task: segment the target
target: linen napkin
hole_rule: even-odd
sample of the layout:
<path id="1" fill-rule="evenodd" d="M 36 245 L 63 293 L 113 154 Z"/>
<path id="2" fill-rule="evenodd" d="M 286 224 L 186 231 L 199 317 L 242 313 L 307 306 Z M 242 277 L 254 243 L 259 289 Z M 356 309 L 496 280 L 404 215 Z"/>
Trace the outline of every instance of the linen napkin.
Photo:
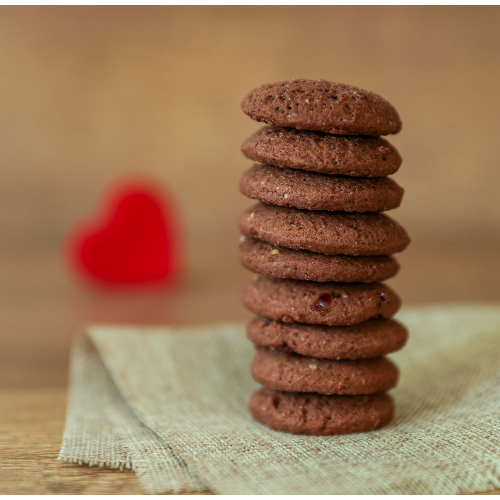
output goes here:
<path id="1" fill-rule="evenodd" d="M 59 459 L 75 463 L 133 469 L 146 493 L 172 493 L 186 491 L 210 491 L 223 494 L 437 494 L 477 492 L 500 488 L 500 307 L 486 306 L 445 305 L 404 309 L 397 317 L 410 329 L 410 340 L 403 350 L 391 356 L 401 370 L 400 383 L 392 393 L 396 403 L 396 418 L 388 427 L 373 432 L 331 437 L 296 436 L 271 430 L 252 419 L 247 410 L 248 396 L 258 387 L 248 372 L 254 349 L 245 336 L 243 324 L 222 324 L 179 329 L 105 325 L 88 327 L 77 339 L 72 350 L 69 396 L 66 423 Z"/>

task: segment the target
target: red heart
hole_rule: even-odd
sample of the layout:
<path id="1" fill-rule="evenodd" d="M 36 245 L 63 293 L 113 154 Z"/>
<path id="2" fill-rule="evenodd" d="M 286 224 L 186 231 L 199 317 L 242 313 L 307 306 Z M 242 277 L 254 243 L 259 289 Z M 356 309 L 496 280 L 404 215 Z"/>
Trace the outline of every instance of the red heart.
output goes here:
<path id="1" fill-rule="evenodd" d="M 172 284 L 179 277 L 181 269 L 180 254 L 180 238 L 173 204 L 155 188 L 143 182 L 139 182 L 123 184 L 110 191 L 104 213 L 93 222 L 85 223 L 76 228 L 69 238 L 69 256 L 71 264 L 79 274 L 101 284 L 124 285 L 162 283 Z"/>

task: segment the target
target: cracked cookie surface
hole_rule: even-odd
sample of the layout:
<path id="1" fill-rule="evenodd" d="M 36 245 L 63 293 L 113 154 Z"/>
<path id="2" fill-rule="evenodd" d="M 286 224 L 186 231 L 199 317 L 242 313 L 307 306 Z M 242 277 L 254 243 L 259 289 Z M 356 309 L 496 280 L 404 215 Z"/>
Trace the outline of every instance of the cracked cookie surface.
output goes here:
<path id="1" fill-rule="evenodd" d="M 407 341 L 408 334 L 406 328 L 398 322 L 390 319 L 368 320 L 360 324 L 348 326 L 337 326 L 313 325 L 297 323 L 284 323 L 257 316 L 248 323 L 246 330 L 247 336 L 256 347 L 264 347 L 281 352 L 285 352 L 324 359 L 362 359 L 382 356 L 401 349 Z"/>
<path id="2" fill-rule="evenodd" d="M 246 284 L 242 291 L 242 302 L 248 309 L 256 314 L 270 319 L 287 323 L 301 323 L 334 326 L 346 326 L 360 323 L 370 319 L 389 319 L 396 313 L 400 306 L 400 299 L 392 289 L 381 283 L 364 284 L 360 283 L 341 283 L 333 282 L 323 283 L 263 277 L 259 278 Z"/>
<path id="3" fill-rule="evenodd" d="M 367 283 L 386 280 L 396 275 L 399 269 L 399 264 L 393 256 L 361 256 L 327 255 L 314 252 L 290 249 L 270 244 L 255 238 L 242 236 L 239 245 L 239 258 L 243 266 L 255 273 L 271 277 L 324 282 L 332 281 L 343 282 L 358 282 Z"/>
<path id="4" fill-rule="evenodd" d="M 268 205 L 259 202 L 242 213 L 237 221 L 240 231 L 246 236 L 254 237 L 269 243 L 297 250 L 305 250 L 330 255 L 390 255 L 404 250 L 411 241 L 404 228 L 385 214 L 375 213 L 353 213 L 302 210 L 293 208 Z"/>
<path id="5" fill-rule="evenodd" d="M 352 212 L 382 212 L 396 208 L 400 205 L 404 191 L 395 181 L 387 177 L 375 178 L 357 178 L 314 173 L 262 164 L 256 164 L 244 172 L 240 180 L 240 191 L 247 197 L 259 200 L 267 204 L 311 210 L 339 211 Z"/>
<path id="6" fill-rule="evenodd" d="M 293 80 L 260 85 L 248 93 L 242 101 L 241 106 L 244 113 L 259 122 L 302 130 L 320 131 L 331 134 L 376 136 L 398 133 L 402 127 L 402 122 L 395 108 L 386 100 L 377 94 L 354 86 L 322 80 L 312 80 L 297 79 Z"/>
<path id="7" fill-rule="evenodd" d="M 248 138 L 241 146 L 241 150 L 247 158 L 267 164 L 327 174 L 352 176 L 357 177 L 381 177 L 393 174 L 398 171 L 402 163 L 402 158 L 396 148 L 384 138 L 378 137 L 352 136 L 342 136 L 327 134 L 320 132 L 301 131 L 289 128 L 272 126 L 265 126 Z"/>
<path id="8" fill-rule="evenodd" d="M 274 430 L 305 435 L 335 435 L 370 431 L 385 426 L 392 420 L 394 413 L 394 403 L 391 397 L 385 393 L 371 395 L 355 396 L 328 396 L 316 394 L 300 393 L 287 393 L 266 388 L 262 388 L 252 395 L 249 402 L 249 410 L 254 418 Z"/>
<path id="9" fill-rule="evenodd" d="M 278 352 L 263 348 L 259 348 L 252 362 L 251 369 L 252 377 L 259 383 L 272 389 L 290 392 L 309 392 L 328 395 L 350 395 L 373 394 L 390 390 L 396 385 L 398 378 L 398 369 L 388 358 L 381 357 L 359 360 L 338 360 L 320 359 Z"/>

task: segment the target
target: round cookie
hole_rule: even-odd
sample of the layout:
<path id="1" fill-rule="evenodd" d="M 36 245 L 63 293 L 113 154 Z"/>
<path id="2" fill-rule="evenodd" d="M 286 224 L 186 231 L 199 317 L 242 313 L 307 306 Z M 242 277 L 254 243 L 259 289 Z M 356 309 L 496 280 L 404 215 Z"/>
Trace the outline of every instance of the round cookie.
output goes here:
<path id="1" fill-rule="evenodd" d="M 256 314 L 267 318 L 286 323 L 291 323 L 295 322 L 316 325 L 345 326 L 357 324 L 370 319 L 387 319 L 392 317 L 400 307 L 400 299 L 389 287 L 380 283 L 363 284 L 339 283 L 334 282 L 324 283 L 260 277 L 246 284 L 242 291 L 242 302 L 248 309 Z"/>
<path id="2" fill-rule="evenodd" d="M 243 143 L 241 150 L 247 158 L 267 164 L 328 174 L 353 176 L 358 177 L 383 177 L 397 172 L 402 163 L 402 159 L 396 148 L 386 140 L 382 138 L 346 136 L 337 136 L 320 132 L 301 131 L 289 128 L 270 126 L 265 126 L 256 132 Z"/>
<path id="3" fill-rule="evenodd" d="M 294 208 L 274 206 L 261 203 L 257 203 L 242 213 L 238 220 L 238 226 L 241 232 L 246 236 L 254 237 L 269 243 L 297 250 L 307 250 L 328 255 L 349 255 L 353 256 L 372 255 L 389 255 L 404 250 L 410 242 L 410 238 L 402 226 L 386 215 L 377 213 L 354 214 L 338 212 L 299 210 Z"/>
<path id="4" fill-rule="evenodd" d="M 248 338 L 258 347 L 264 347 L 280 352 L 291 353 L 323 359 L 341 360 L 346 359 L 352 360 L 379 357 L 395 351 L 401 349 L 407 341 L 408 334 L 406 328 L 396 321 L 387 319 L 377 320 L 369 320 L 357 325 L 336 327 L 319 325 L 311 325 L 298 323 L 288 324 L 257 316 L 248 323 L 246 331 Z"/>
<path id="5" fill-rule="evenodd" d="M 254 120 L 264 123 L 303 130 L 321 131 L 326 133 L 344 135 L 359 135 L 376 136 L 397 133 L 402 129 L 402 122 L 395 108 L 387 101 L 375 93 L 349 85 L 321 80 L 310 80 L 297 79 L 293 80 L 260 85 L 247 94 L 241 104 L 243 111 Z"/>
<path id="6" fill-rule="evenodd" d="M 356 178 L 315 173 L 263 164 L 256 164 L 242 174 L 239 186 L 242 193 L 250 198 L 256 199 L 269 204 L 311 210 L 340 211 L 351 212 L 381 212 L 396 208 L 400 205 L 404 191 L 397 183 L 388 177 L 368 178 Z"/>
<path id="7" fill-rule="evenodd" d="M 399 269 L 399 263 L 391 256 L 363 256 L 327 255 L 307 251 L 295 250 L 270 244 L 254 238 L 242 236 L 239 245 L 239 257 L 243 266 L 256 273 L 270 277 L 325 282 L 333 281 L 340 282 L 359 282 L 368 283 L 386 280 L 396 275 Z"/>
<path id="8" fill-rule="evenodd" d="M 352 395 L 371 394 L 388 391 L 396 385 L 398 378 L 398 369 L 389 359 L 382 357 L 359 360 L 328 360 L 277 352 L 266 349 L 258 349 L 251 366 L 251 375 L 259 383 L 272 389 L 290 392 L 310 392 L 328 395 Z"/>
<path id="9" fill-rule="evenodd" d="M 303 393 L 288 393 L 265 388 L 261 388 L 252 395 L 249 402 L 249 410 L 254 418 L 274 430 L 305 435 L 335 435 L 370 431 L 386 425 L 392 420 L 394 413 L 394 403 L 391 397 L 385 393 L 369 395 L 347 396 L 331 396 Z"/>

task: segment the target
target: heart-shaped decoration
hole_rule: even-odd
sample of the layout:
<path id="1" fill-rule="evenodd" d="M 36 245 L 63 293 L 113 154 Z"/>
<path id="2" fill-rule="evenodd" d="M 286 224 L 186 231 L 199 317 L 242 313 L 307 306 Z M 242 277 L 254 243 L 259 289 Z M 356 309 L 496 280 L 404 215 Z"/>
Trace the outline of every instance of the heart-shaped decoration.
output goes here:
<path id="1" fill-rule="evenodd" d="M 155 188 L 143 182 L 127 183 L 119 185 L 110 191 L 102 214 L 93 221 L 80 224 L 69 236 L 69 258 L 73 268 L 84 277 L 98 283 L 118 286 L 144 284 L 171 284 L 179 278 L 181 270 L 180 249 L 180 236 L 174 204 L 170 201 Z"/>

